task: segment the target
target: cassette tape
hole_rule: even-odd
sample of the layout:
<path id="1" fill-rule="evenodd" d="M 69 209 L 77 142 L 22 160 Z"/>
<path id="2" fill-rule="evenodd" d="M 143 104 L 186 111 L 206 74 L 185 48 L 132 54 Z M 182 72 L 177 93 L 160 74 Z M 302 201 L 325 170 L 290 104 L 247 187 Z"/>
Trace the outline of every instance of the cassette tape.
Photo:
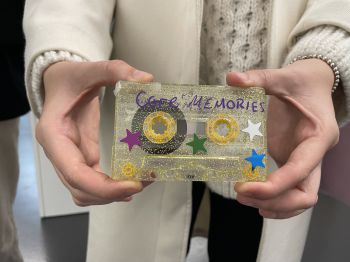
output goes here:
<path id="1" fill-rule="evenodd" d="M 265 181 L 267 174 L 266 108 L 267 104 L 265 92 L 261 87 L 241 88 L 223 86 L 185 85 L 152 83 L 118 82 L 114 92 L 116 97 L 115 107 L 114 141 L 112 153 L 112 178 L 119 180 L 195 181 Z"/>

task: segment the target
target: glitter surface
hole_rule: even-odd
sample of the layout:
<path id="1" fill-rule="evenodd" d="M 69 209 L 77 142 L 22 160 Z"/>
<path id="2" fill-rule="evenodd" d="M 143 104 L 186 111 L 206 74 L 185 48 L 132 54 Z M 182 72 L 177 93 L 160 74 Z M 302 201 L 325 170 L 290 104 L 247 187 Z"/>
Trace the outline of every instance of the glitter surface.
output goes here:
<path id="1" fill-rule="evenodd" d="M 112 156 L 112 178 L 119 180 L 147 180 L 170 181 L 265 181 L 267 174 L 267 157 L 255 159 L 253 151 L 260 156 L 267 154 L 266 127 L 266 116 L 267 104 L 264 89 L 258 87 L 246 88 L 240 88 L 221 86 L 180 85 L 153 83 L 144 84 L 132 82 L 118 82 L 115 91 L 116 98 L 113 151 Z M 124 139 L 127 128 L 134 134 L 139 133 L 140 145 L 129 150 L 126 144 L 119 140 Z M 154 173 L 156 177 L 149 177 L 149 173 Z"/>

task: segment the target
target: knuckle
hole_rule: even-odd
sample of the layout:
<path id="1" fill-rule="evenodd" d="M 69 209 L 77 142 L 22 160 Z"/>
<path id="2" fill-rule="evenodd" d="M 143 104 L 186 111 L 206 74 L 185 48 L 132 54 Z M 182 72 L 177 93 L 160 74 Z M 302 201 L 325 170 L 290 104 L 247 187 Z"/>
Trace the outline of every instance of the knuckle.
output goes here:
<path id="1" fill-rule="evenodd" d="M 318 201 L 318 197 L 317 195 L 314 195 L 306 197 L 305 201 L 304 202 L 306 208 L 308 208 L 312 207 L 316 205 Z"/>
<path id="2" fill-rule="evenodd" d="M 119 200 L 123 200 L 123 199 L 131 197 L 136 194 L 141 192 L 143 189 L 142 185 L 138 185 L 138 186 L 131 188 L 126 189 L 125 191 L 121 192 L 118 198 Z"/>
<path id="3" fill-rule="evenodd" d="M 112 74 L 114 74 L 114 70 L 115 71 L 111 62 L 109 61 L 103 61 L 101 65 L 103 69 L 106 73 L 107 75 Z"/>
<path id="4" fill-rule="evenodd" d="M 95 62 L 96 67 L 98 68 L 107 75 L 114 75 L 116 72 L 116 68 L 118 68 L 117 64 L 118 65 L 120 60 L 115 60 L 111 61 L 101 61 Z"/>
<path id="5" fill-rule="evenodd" d="M 119 195 L 119 189 L 115 190 L 111 188 L 110 187 L 111 183 L 113 183 L 113 182 L 110 177 L 106 176 L 103 178 L 104 180 L 103 184 L 105 185 L 103 190 L 99 190 L 98 197 L 105 200 L 109 200 L 110 201 L 114 199 L 116 195 Z"/>
<path id="6" fill-rule="evenodd" d="M 107 66 L 109 67 L 107 69 L 109 73 L 110 73 L 114 72 L 113 73 L 117 70 L 121 71 L 122 69 L 127 68 L 131 68 L 127 63 L 122 60 L 112 60 L 114 61 L 110 61 Z"/>
<path id="7" fill-rule="evenodd" d="M 272 81 L 270 81 L 272 77 L 270 72 L 266 70 L 260 70 L 259 73 L 260 71 L 259 75 L 260 73 L 260 77 L 265 85 L 267 85 Z"/>
<path id="8" fill-rule="evenodd" d="M 39 144 L 42 145 L 43 145 L 44 136 L 45 126 L 42 120 L 39 120 L 39 121 L 36 126 L 35 131 L 35 137 Z"/>
<path id="9" fill-rule="evenodd" d="M 114 199 L 117 194 L 118 196 L 118 192 L 106 191 L 108 190 L 101 192 L 100 192 L 99 196 L 100 198 L 105 200 L 109 200 L 109 201 Z"/>
<path id="10" fill-rule="evenodd" d="M 329 128 L 331 129 L 330 133 L 332 134 L 331 138 L 332 136 L 331 142 L 331 146 L 334 146 L 338 144 L 340 136 L 340 131 L 338 126 L 337 123 L 335 123 Z"/>
<path id="11" fill-rule="evenodd" d="M 270 84 L 272 77 L 272 75 L 270 71 L 268 70 L 251 70 L 253 71 L 249 71 L 248 74 L 249 78 L 256 79 L 257 77 L 258 82 L 259 82 L 264 86 L 266 86 Z"/>
<path id="12" fill-rule="evenodd" d="M 319 121 L 315 123 L 315 127 L 311 135 L 313 135 L 319 138 L 322 142 L 327 144 L 328 147 L 334 147 L 339 142 L 340 132 L 337 122 L 334 120 L 335 121 L 331 121 L 325 122 Z"/>
<path id="13" fill-rule="evenodd" d="M 73 195 L 73 200 L 75 204 L 76 205 L 80 207 L 84 207 L 88 206 L 88 203 L 81 199 L 77 197 L 74 197 Z"/>
<path id="14" fill-rule="evenodd" d="M 126 61 L 120 60 L 111 60 L 113 61 L 109 61 L 105 62 L 104 69 L 108 75 L 118 75 L 120 79 L 127 79 L 128 77 L 135 69 L 125 62 Z"/>
<path id="15" fill-rule="evenodd" d="M 111 65 L 116 66 L 114 67 L 119 67 L 128 66 L 127 63 L 122 60 L 116 59 L 118 60 L 112 60 L 110 64 Z"/>
<path id="16" fill-rule="evenodd" d="M 277 195 L 273 192 L 269 191 L 260 191 L 258 192 L 253 192 L 248 196 L 251 198 L 262 201 L 270 200 L 275 198 L 276 196 Z"/>
<path id="17" fill-rule="evenodd" d="M 315 196 L 311 197 L 310 202 L 311 206 L 315 206 L 317 204 L 318 200 L 318 195 L 313 195 Z"/>
<path id="18" fill-rule="evenodd" d="M 69 185 L 73 188 L 75 189 L 79 189 L 79 182 L 75 179 L 73 178 L 75 177 L 70 174 L 61 174 L 65 177 L 64 178 Z"/>
<path id="19" fill-rule="evenodd" d="M 266 187 L 256 191 L 254 194 L 254 198 L 256 198 L 262 200 L 268 200 L 273 199 L 279 196 L 281 192 L 280 192 L 281 190 L 278 185 L 274 184 L 272 184 L 268 187 Z"/>
<path id="20" fill-rule="evenodd" d="M 123 198 L 123 194 L 120 191 L 116 190 L 106 190 L 104 191 L 99 193 L 98 198 L 102 199 L 101 200 L 109 202 L 118 201 Z"/>
<path id="21" fill-rule="evenodd" d="M 302 160 L 304 159 L 297 159 L 299 160 L 290 161 L 285 164 L 286 167 L 288 167 L 290 174 L 294 176 L 293 183 L 301 182 L 303 180 L 310 174 L 310 171 L 302 164 Z"/>

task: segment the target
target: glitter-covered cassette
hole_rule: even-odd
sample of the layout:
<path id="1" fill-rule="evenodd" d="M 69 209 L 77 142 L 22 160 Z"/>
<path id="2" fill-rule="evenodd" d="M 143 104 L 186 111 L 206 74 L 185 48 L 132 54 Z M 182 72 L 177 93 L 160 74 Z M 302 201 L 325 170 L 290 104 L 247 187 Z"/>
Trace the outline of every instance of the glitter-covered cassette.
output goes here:
<path id="1" fill-rule="evenodd" d="M 264 89 L 259 87 L 243 88 L 224 86 L 184 85 L 152 83 L 120 82 L 116 84 L 115 93 L 116 98 L 115 105 L 114 142 L 112 152 L 112 177 L 117 180 L 193 181 L 266 181 L 267 169 L 266 112 L 267 101 Z"/>

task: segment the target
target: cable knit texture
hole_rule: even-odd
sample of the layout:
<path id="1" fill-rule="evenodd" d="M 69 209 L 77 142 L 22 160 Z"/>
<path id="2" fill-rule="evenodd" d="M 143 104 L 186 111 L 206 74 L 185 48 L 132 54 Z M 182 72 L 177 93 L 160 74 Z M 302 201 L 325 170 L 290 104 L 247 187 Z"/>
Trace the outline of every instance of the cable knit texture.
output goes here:
<path id="1" fill-rule="evenodd" d="M 331 59 L 337 66 L 340 72 L 341 85 L 337 89 L 333 95 L 333 98 L 337 121 L 341 127 L 350 120 L 350 41 L 350 36 L 348 32 L 333 26 L 325 26 L 323 27 L 318 27 L 308 31 L 307 33 L 299 37 L 298 38 L 296 43 L 290 51 L 285 63 L 286 64 L 290 63 L 295 57 L 300 56 L 316 54 L 325 56 Z"/>
<path id="2" fill-rule="evenodd" d="M 28 82 L 31 86 L 30 90 L 32 91 L 32 97 L 34 101 L 31 102 L 37 106 L 33 107 L 36 109 L 35 115 L 40 115 L 42 111 L 44 100 L 44 92 L 42 80 L 43 76 L 43 73 L 47 67 L 55 63 L 62 61 L 70 61 L 81 62 L 86 60 L 79 56 L 66 51 L 49 51 L 37 57 L 31 69 L 31 74 L 29 74 L 30 78 Z"/>
<path id="3" fill-rule="evenodd" d="M 232 70 L 245 71 L 252 68 L 256 69 L 265 67 L 267 56 L 267 29 L 270 15 L 270 0 L 204 0 L 203 21 L 201 39 L 201 69 L 200 76 L 201 82 L 209 84 L 225 84 L 225 73 Z"/>

